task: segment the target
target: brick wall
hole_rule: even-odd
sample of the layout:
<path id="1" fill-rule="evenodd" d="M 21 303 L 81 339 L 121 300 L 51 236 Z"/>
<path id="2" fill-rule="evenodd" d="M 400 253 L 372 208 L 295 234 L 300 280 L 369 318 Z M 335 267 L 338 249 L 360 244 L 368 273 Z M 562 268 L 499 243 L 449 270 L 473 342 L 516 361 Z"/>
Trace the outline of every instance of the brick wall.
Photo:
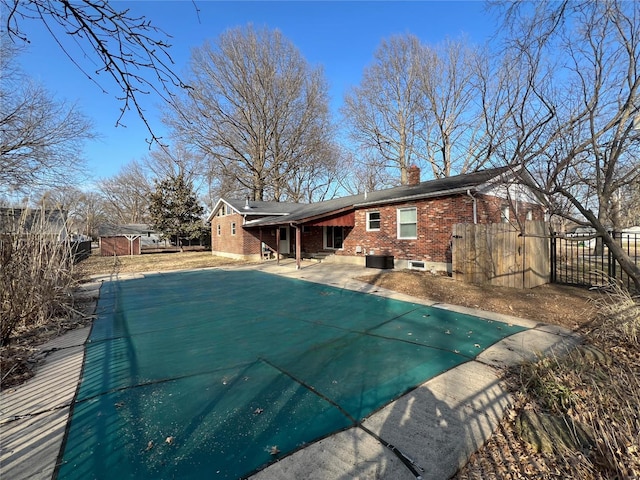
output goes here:
<path id="1" fill-rule="evenodd" d="M 211 222 L 212 234 L 212 252 L 224 252 L 236 255 L 260 255 L 260 242 L 253 234 L 253 233 L 242 228 L 243 222 L 243 216 L 238 214 L 229 214 L 231 215 L 219 216 L 214 217 Z M 232 232 L 232 224 L 235 224 L 235 236 Z M 218 235 L 218 224 L 220 227 L 220 235 Z"/>
<path id="2" fill-rule="evenodd" d="M 424 260 L 430 262 L 451 262 L 451 238 L 453 225 L 457 223 L 473 223 L 473 200 L 465 194 L 451 197 L 443 197 L 414 202 L 408 202 L 369 208 L 356 211 L 355 226 L 350 232 L 347 228 L 343 249 L 336 252 L 337 255 L 354 256 L 363 256 L 373 250 L 375 255 L 393 255 L 396 259 L 413 260 Z M 500 223 L 502 208 L 509 205 L 508 201 L 493 197 L 477 196 L 477 223 Z M 417 239 L 398 239 L 398 209 L 416 207 L 417 211 Z M 542 220 L 544 213 L 538 205 L 522 204 L 517 205 L 519 218 L 525 219 L 527 211 L 532 210 L 533 220 Z M 380 212 L 380 231 L 366 231 L 367 213 L 370 211 Z M 515 219 L 515 212 L 511 209 L 510 219 Z M 361 249 L 361 253 L 355 252 L 358 245 Z"/>

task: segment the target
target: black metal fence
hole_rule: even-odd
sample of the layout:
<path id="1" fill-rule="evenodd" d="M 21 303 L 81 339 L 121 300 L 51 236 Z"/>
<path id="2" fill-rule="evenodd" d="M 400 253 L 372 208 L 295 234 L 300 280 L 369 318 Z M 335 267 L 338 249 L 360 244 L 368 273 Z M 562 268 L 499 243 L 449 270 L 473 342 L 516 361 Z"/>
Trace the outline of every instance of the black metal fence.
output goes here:
<path id="1" fill-rule="evenodd" d="M 634 291 L 634 284 L 630 278 L 622 269 L 602 240 L 601 236 L 587 233 L 583 234 L 571 234 L 565 235 L 553 234 L 551 240 L 551 282 L 593 287 L 610 285 L 614 279 L 630 291 Z M 612 236 L 635 263 L 640 265 L 640 234 L 632 232 L 609 232 Z"/>

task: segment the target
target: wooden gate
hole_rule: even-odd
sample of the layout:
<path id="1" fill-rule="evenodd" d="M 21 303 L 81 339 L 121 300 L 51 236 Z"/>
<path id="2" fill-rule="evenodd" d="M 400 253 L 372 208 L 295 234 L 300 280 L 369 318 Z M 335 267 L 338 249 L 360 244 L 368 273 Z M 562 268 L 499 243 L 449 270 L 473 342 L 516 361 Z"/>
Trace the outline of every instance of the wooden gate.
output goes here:
<path id="1" fill-rule="evenodd" d="M 487 284 L 518 288 L 530 288 L 550 282 L 550 253 L 548 226 L 543 222 L 526 222 L 522 233 L 511 225 L 506 223 L 494 224 L 456 224 L 453 228 L 452 253 L 452 270 L 454 279 L 477 284 Z"/>

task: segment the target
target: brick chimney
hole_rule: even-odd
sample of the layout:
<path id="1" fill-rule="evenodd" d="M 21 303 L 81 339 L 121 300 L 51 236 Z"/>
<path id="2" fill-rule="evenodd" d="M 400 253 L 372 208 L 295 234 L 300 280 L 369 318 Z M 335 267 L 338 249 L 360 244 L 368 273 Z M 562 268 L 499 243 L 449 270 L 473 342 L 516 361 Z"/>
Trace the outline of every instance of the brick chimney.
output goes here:
<path id="1" fill-rule="evenodd" d="M 420 169 L 419 167 L 415 165 L 411 165 L 408 169 L 408 185 L 413 186 L 418 185 L 420 182 Z"/>

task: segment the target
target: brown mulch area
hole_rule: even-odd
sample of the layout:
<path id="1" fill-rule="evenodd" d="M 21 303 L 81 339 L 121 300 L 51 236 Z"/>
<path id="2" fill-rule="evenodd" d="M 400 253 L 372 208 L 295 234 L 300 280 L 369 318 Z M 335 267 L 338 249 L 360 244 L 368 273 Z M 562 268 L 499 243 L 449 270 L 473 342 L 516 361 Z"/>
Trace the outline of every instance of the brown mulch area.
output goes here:
<path id="1" fill-rule="evenodd" d="M 549 284 L 527 290 L 493 286 L 465 284 L 443 275 L 435 275 L 427 272 L 405 271 L 387 271 L 358 279 L 381 287 L 437 302 L 458 305 L 511 315 L 543 323 L 556 324 L 574 330 L 592 321 L 596 313 L 593 302 L 602 297 L 599 293 L 580 288 L 554 284 Z"/>

